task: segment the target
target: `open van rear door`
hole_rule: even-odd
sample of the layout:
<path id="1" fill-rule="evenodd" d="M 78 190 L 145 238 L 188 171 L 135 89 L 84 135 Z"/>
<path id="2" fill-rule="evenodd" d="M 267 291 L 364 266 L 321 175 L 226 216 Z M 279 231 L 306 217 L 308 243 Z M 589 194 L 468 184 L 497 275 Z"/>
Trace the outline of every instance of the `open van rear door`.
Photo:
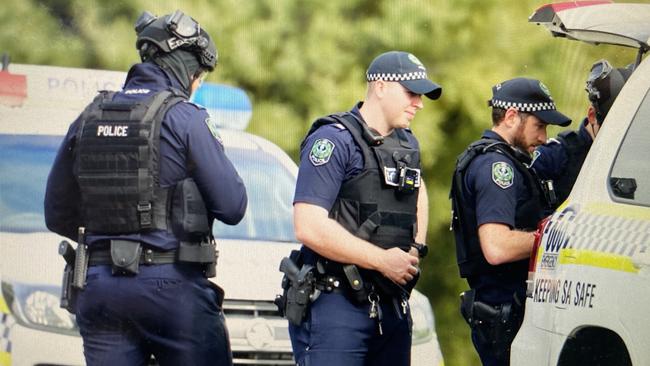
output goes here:
<path id="1" fill-rule="evenodd" d="M 529 22 L 545 26 L 554 36 L 596 44 L 609 44 L 635 48 L 639 49 L 638 64 L 642 55 L 650 49 L 648 42 L 650 38 L 650 4 L 616 3 L 609 1 L 575 1 L 549 4 L 541 6 L 529 17 Z"/>

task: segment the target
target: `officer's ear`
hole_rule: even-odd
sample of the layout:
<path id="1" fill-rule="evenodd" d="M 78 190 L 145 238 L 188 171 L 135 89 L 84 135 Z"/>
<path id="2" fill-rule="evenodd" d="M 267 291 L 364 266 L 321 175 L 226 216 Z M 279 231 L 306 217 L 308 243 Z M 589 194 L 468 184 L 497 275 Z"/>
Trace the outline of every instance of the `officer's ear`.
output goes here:
<path id="1" fill-rule="evenodd" d="M 502 122 L 504 125 L 504 127 L 512 127 L 515 125 L 518 118 L 519 113 L 518 113 L 517 109 L 513 108 L 508 108 L 505 114 Z"/>
<path id="2" fill-rule="evenodd" d="M 590 105 L 587 112 L 587 119 L 589 124 L 593 125 L 598 123 L 597 120 L 597 113 L 595 107 L 592 105 Z"/>
<path id="3" fill-rule="evenodd" d="M 384 97 L 386 93 L 387 88 L 387 84 L 385 81 L 381 80 L 376 80 L 371 83 L 371 87 L 372 93 L 374 93 L 376 97 L 380 98 L 380 99 Z"/>

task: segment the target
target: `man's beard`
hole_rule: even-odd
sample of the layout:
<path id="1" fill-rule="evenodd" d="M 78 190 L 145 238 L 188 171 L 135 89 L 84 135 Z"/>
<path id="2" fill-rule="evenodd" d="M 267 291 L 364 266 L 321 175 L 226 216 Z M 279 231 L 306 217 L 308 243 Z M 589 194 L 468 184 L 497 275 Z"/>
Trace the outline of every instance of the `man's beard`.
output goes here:
<path id="1" fill-rule="evenodd" d="M 513 146 L 517 148 L 523 152 L 530 154 L 529 147 L 530 149 L 531 145 L 527 144 L 525 138 L 524 131 L 525 125 L 527 121 L 522 119 L 513 138 Z"/>

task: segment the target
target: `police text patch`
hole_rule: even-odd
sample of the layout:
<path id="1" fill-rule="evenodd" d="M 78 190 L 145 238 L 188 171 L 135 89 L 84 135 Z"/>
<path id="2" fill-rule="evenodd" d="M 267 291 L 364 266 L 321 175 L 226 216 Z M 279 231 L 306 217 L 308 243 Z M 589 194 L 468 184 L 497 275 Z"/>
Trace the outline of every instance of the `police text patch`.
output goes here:
<path id="1" fill-rule="evenodd" d="M 504 189 L 508 188 L 513 185 L 514 177 L 514 172 L 512 167 L 510 164 L 500 161 L 502 162 L 494 162 L 492 165 L 492 181 L 500 187 Z"/>
<path id="2" fill-rule="evenodd" d="M 309 156 L 311 163 L 315 166 L 317 166 L 325 164 L 329 161 L 335 147 L 334 143 L 327 139 L 323 138 L 315 141 L 311 149 Z"/>

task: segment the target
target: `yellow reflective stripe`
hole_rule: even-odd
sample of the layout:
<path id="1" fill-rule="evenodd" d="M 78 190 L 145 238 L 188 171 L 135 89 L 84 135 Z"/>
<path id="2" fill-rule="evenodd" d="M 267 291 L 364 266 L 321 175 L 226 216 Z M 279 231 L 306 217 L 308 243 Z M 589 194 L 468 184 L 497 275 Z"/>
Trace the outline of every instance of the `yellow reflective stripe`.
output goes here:
<path id="1" fill-rule="evenodd" d="M 8 307 L 3 297 L 0 294 L 0 313 L 9 314 L 10 312 Z"/>
<path id="2" fill-rule="evenodd" d="M 0 351 L 0 366 L 11 366 L 12 362 L 11 361 L 11 354 L 9 353 Z"/>
<path id="3" fill-rule="evenodd" d="M 646 221 L 650 221 L 650 208 L 641 206 L 616 204 L 600 202 L 588 204 L 584 211 L 595 214 L 607 216 L 612 216 Z"/>
<path id="4" fill-rule="evenodd" d="M 559 256 L 559 264 L 571 264 L 584 265 L 609 269 L 633 273 L 638 273 L 638 269 L 634 266 L 630 257 L 588 250 L 570 249 L 561 249 Z"/>

